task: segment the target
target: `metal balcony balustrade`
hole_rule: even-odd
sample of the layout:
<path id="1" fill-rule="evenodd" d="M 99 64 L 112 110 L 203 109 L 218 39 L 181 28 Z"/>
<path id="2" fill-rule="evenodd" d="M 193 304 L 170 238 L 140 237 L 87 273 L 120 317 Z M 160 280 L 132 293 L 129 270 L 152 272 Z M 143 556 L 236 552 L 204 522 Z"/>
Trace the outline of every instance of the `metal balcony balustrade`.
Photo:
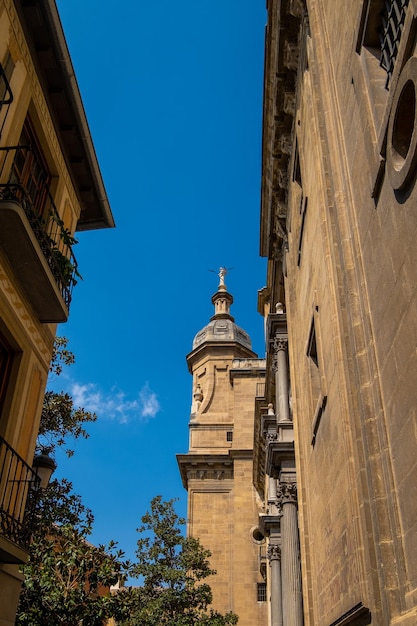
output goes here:
<path id="1" fill-rule="evenodd" d="M 44 184 L 41 189 L 42 201 L 42 211 L 36 209 L 30 192 L 25 185 L 10 179 L 8 183 L 0 183 L 0 202 L 7 203 L 2 206 L 10 209 L 12 203 L 18 203 L 24 212 L 31 230 L 35 237 L 67 310 L 63 317 L 46 319 L 40 321 L 65 321 L 69 308 L 72 296 L 72 290 L 79 276 L 75 257 L 72 251 L 72 245 L 76 242 L 69 231 L 65 227 L 58 213 L 48 186 Z M 16 158 L 17 153 L 22 150 L 28 150 L 28 146 L 9 146 L 0 148 L 0 159 L 3 155 L 3 161 L 0 170 L 0 181 L 4 178 L 3 173 L 12 159 Z M 15 256 L 17 253 L 12 246 L 8 254 Z M 11 258 L 12 266 L 19 266 L 15 258 Z M 37 188 L 38 197 L 40 192 Z M 7 243 L 3 241 L 3 246 Z"/>
<path id="2" fill-rule="evenodd" d="M 399 47 L 402 31 L 404 26 L 406 10 L 410 0 L 391 0 L 385 2 L 385 8 L 382 17 L 382 28 L 380 36 L 381 46 L 381 58 L 380 63 L 387 73 L 386 87 L 388 87 L 392 74 Z"/>
<path id="3" fill-rule="evenodd" d="M 0 541 L 0 562 L 22 562 L 21 551 L 27 552 L 30 543 L 40 483 L 40 478 L 35 472 L 16 452 L 4 439 L 0 437 L 0 539 L 7 539 L 6 545 Z M 9 552 L 7 545 L 7 541 L 16 547 L 17 551 L 12 548 Z"/>

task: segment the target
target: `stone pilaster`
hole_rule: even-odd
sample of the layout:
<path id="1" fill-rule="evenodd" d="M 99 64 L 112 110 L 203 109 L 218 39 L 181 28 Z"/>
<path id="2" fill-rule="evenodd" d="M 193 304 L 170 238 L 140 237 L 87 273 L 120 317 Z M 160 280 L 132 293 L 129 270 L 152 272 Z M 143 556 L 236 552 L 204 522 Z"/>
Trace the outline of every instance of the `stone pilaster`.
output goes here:
<path id="1" fill-rule="evenodd" d="M 281 526 L 282 573 L 282 594 L 283 624 L 286 626 L 302 626 L 303 620 L 301 577 L 299 553 L 299 541 L 297 511 L 297 488 L 295 480 L 290 482 L 280 482 L 279 487 L 279 497 L 282 509 Z"/>
<path id="2" fill-rule="evenodd" d="M 270 583 L 271 605 L 271 626 L 283 626 L 282 611 L 282 601 L 281 578 L 281 548 L 279 545 L 270 543 L 268 547 L 268 552 L 267 554 L 270 566 Z"/>
<path id="3" fill-rule="evenodd" d="M 288 340 L 280 334 L 276 334 L 273 343 L 273 370 L 275 374 L 276 398 L 276 405 L 278 408 L 278 422 L 290 422 L 289 397 L 289 385 L 287 360 Z"/>

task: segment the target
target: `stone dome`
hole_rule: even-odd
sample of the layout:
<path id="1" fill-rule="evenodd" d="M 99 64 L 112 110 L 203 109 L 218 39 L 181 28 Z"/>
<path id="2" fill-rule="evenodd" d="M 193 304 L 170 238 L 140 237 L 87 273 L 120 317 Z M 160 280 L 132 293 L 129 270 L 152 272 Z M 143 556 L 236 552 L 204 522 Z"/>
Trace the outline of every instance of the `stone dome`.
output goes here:
<path id="1" fill-rule="evenodd" d="M 230 319 L 224 318 L 210 320 L 209 324 L 208 324 L 197 333 L 193 341 L 193 350 L 205 342 L 212 342 L 216 341 L 223 342 L 228 341 L 240 343 L 248 349 L 252 349 L 251 340 L 248 334 Z"/>

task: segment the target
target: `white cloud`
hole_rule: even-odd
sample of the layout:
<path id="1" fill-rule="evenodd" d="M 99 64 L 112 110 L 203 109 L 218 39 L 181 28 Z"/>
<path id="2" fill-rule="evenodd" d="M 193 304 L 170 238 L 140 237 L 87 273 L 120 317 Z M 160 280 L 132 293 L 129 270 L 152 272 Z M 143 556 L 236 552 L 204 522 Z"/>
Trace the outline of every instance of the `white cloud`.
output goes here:
<path id="1" fill-rule="evenodd" d="M 139 419 L 143 421 L 154 418 L 160 410 L 160 405 L 156 395 L 150 388 L 148 383 L 144 384 L 138 395 L 138 399 L 129 400 L 121 389 L 113 388 L 108 392 L 104 392 L 98 388 L 96 384 L 90 383 L 86 384 L 72 383 L 70 392 L 73 398 L 76 407 L 80 406 L 89 411 L 94 412 L 101 418 L 115 419 L 120 423 L 126 423 L 130 421 Z"/>
<path id="2" fill-rule="evenodd" d="M 159 411 L 160 407 L 156 394 L 150 390 L 148 383 L 146 383 L 142 388 L 139 395 L 141 407 L 141 416 L 144 417 L 154 418 Z"/>

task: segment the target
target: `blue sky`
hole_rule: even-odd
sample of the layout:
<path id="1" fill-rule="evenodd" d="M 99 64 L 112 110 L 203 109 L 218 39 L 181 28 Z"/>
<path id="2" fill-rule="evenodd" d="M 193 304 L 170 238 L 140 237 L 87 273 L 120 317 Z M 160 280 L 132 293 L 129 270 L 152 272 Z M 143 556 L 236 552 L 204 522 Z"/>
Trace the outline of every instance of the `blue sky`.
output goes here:
<path id="1" fill-rule="evenodd" d="M 79 233 L 75 252 L 83 278 L 74 291 L 69 323 L 58 328 L 58 334 L 68 337 L 77 362 L 57 382 L 85 408 L 97 411 L 99 420 L 89 428 L 90 439 L 76 444 L 74 457 L 68 460 L 59 454 L 57 475 L 68 477 L 95 515 L 93 541 L 101 544 L 113 538 L 132 557 L 137 536 L 135 531 L 153 496 L 179 497 L 179 511 L 186 515 L 186 493 L 181 485 L 175 454 L 188 451 L 188 427 L 192 388 L 185 357 L 191 349 L 193 337 L 208 321 L 213 312 L 211 297 L 217 288 L 218 276 L 207 270 L 233 266 L 225 281 L 235 300 L 232 311 L 237 323 L 250 334 L 255 352 L 264 355 L 263 322 L 257 311 L 257 291 L 264 286 L 266 264 L 259 256 L 259 242 L 263 53 L 266 13 L 264 0 L 124 0 L 116 5 L 108 0 L 61 0 L 57 2 L 117 229 Z"/>

